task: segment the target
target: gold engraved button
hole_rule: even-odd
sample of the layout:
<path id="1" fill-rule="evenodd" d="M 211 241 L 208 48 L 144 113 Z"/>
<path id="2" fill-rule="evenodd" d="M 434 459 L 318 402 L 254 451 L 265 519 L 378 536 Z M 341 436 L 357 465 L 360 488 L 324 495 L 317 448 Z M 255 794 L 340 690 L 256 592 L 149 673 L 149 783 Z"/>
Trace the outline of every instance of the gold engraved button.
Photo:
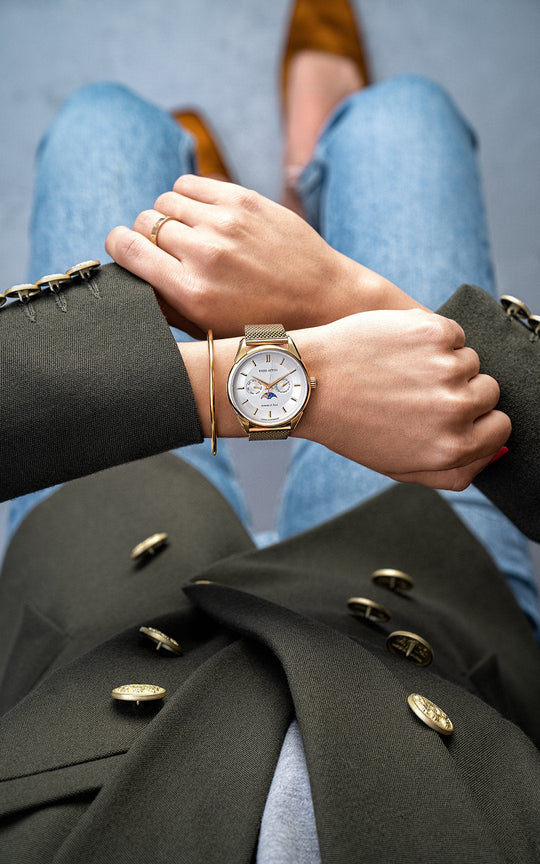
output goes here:
<path id="1" fill-rule="evenodd" d="M 90 260 L 79 263 L 67 270 L 65 275 L 68 277 L 79 277 L 86 281 L 94 275 L 101 266 L 101 262 L 97 260 Z"/>
<path id="2" fill-rule="evenodd" d="M 535 335 L 540 335 L 540 315 L 529 315 L 527 322 L 529 327 Z"/>
<path id="3" fill-rule="evenodd" d="M 454 726 L 448 715 L 433 702 L 420 694 L 415 693 L 408 695 L 408 702 L 409 706 L 419 719 L 432 729 L 443 735 L 451 735 L 454 730 Z"/>
<path id="4" fill-rule="evenodd" d="M 527 306 L 521 300 L 510 295 L 504 295 L 500 297 L 500 302 L 507 314 L 511 317 L 523 318 L 525 319 L 529 318 L 531 314 Z"/>
<path id="5" fill-rule="evenodd" d="M 35 285 L 43 289 L 48 288 L 54 292 L 71 283 L 71 278 L 64 274 L 51 274 L 38 279 Z"/>
<path id="6" fill-rule="evenodd" d="M 166 695 L 166 690 L 160 686 L 144 684 L 131 684 L 119 686 L 112 691 L 112 698 L 122 701 L 134 701 L 138 704 L 142 701 L 153 701 L 163 699 Z"/>
<path id="7" fill-rule="evenodd" d="M 176 640 L 157 629 L 149 626 L 141 626 L 138 631 L 150 640 L 156 643 L 156 650 L 160 650 L 162 646 L 167 651 L 178 655 L 182 655 L 182 649 Z"/>
<path id="8" fill-rule="evenodd" d="M 347 606 L 354 616 L 359 617 L 378 622 L 385 622 L 389 620 L 391 616 L 390 612 L 382 605 L 363 597 L 351 597 L 347 602 Z"/>
<path id="9" fill-rule="evenodd" d="M 399 655 L 411 660 L 417 665 L 423 667 L 427 666 L 433 661 L 433 650 L 427 641 L 417 634 L 407 631 L 394 631 L 387 637 L 386 644 L 389 651 L 394 654 Z"/>
<path id="10" fill-rule="evenodd" d="M 209 580 L 197 580 L 192 583 L 195 585 L 206 585 L 215 584 L 213 581 Z"/>
<path id="11" fill-rule="evenodd" d="M 18 284 L 11 287 L 4 292 L 5 297 L 13 297 L 17 296 L 20 301 L 27 301 L 30 297 L 35 296 L 41 293 L 41 288 L 34 283 L 21 283 L 23 284 Z"/>
<path id="12" fill-rule="evenodd" d="M 137 544 L 132 550 L 130 554 L 131 559 L 138 562 L 146 557 L 154 555 L 156 551 L 165 545 L 168 539 L 167 533 L 163 532 L 154 534 Z"/>
<path id="13" fill-rule="evenodd" d="M 414 586 L 414 580 L 406 573 L 402 571 L 390 568 L 383 568 L 373 572 L 371 578 L 375 584 L 393 591 L 410 591 Z"/>

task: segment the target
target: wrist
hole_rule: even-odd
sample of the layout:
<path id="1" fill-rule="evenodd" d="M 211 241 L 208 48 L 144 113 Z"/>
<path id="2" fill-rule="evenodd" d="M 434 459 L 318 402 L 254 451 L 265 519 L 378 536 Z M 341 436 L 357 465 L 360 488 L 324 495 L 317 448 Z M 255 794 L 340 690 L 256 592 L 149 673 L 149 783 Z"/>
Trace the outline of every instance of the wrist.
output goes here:
<path id="1" fill-rule="evenodd" d="M 235 357 L 240 337 L 214 340 L 215 409 L 217 434 L 221 437 L 240 437 L 243 433 L 227 396 L 227 378 Z M 207 341 L 176 343 L 188 375 L 195 400 L 196 406 L 204 437 L 209 439 L 211 432 L 209 377 L 209 361 Z"/>
<path id="2" fill-rule="evenodd" d="M 361 312 L 388 309 L 403 310 L 413 308 L 424 308 L 411 297 L 389 280 L 372 270 L 340 253 L 336 252 L 337 271 L 329 297 L 330 301 L 326 316 L 326 321 L 330 322 Z"/>
<path id="3" fill-rule="evenodd" d="M 325 328 L 316 327 L 293 331 L 290 334 L 298 349 L 310 376 L 317 378 L 317 388 L 313 390 L 298 427 L 292 434 L 296 436 L 318 441 L 319 429 L 317 406 L 319 399 L 319 370 L 324 370 L 324 358 L 325 346 L 322 334 Z M 215 413 L 217 433 L 219 437 L 244 437 L 245 433 L 230 403 L 227 392 L 228 375 L 234 362 L 241 337 L 214 340 L 215 406 Z M 196 342 L 176 343 L 183 360 L 190 381 L 203 434 L 206 439 L 211 436 L 210 398 L 209 387 L 209 361 L 207 344 L 205 340 Z"/>
<path id="4" fill-rule="evenodd" d="M 327 348 L 325 343 L 324 334 L 327 328 L 324 324 L 320 327 L 313 327 L 288 331 L 296 346 L 309 376 L 316 379 L 316 387 L 312 389 L 310 397 L 298 426 L 291 434 L 292 436 L 314 441 L 320 441 L 320 407 L 325 391 L 325 382 L 327 378 L 325 374 L 325 356 Z"/>

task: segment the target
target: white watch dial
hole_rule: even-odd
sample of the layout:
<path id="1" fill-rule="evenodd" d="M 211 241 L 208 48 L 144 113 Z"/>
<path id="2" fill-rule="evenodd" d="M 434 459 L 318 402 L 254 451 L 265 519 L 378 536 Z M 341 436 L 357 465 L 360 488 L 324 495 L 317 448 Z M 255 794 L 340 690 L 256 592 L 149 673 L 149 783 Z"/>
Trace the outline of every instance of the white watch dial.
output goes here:
<path id="1" fill-rule="evenodd" d="M 232 368 L 228 383 L 229 398 L 236 409 L 253 425 L 266 427 L 287 425 L 301 412 L 309 396 L 308 378 L 302 363 L 287 351 L 273 346 L 253 349 Z"/>

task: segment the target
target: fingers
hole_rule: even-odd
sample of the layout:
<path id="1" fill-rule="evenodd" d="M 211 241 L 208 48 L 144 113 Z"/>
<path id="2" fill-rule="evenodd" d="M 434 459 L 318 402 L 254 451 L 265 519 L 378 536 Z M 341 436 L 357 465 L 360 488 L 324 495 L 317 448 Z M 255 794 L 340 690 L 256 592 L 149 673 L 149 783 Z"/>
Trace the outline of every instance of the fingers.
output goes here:
<path id="1" fill-rule="evenodd" d="M 403 474 L 389 474 L 392 478 L 400 482 L 413 483 L 435 489 L 459 492 L 465 490 L 474 480 L 477 475 L 489 464 L 496 452 L 488 456 L 475 460 L 467 466 L 440 471 L 414 472 Z"/>
<path id="2" fill-rule="evenodd" d="M 196 339 L 201 339 L 206 337 L 206 333 L 199 328 L 196 324 L 189 320 L 164 300 L 163 297 L 156 293 L 156 298 L 163 314 L 169 324 L 187 333 Z"/>
<path id="3" fill-rule="evenodd" d="M 456 349 L 460 349 L 464 348 L 466 340 L 466 336 L 464 331 L 462 327 L 456 322 L 450 319 L 449 320 L 453 326 L 454 324 L 452 333 L 453 337 L 453 347 Z"/>
<path id="4" fill-rule="evenodd" d="M 154 210 L 164 215 L 169 216 L 178 221 L 190 227 L 194 227 L 198 225 L 207 223 L 211 217 L 213 209 L 210 205 L 179 194 L 175 192 L 167 192 L 158 197 L 154 205 Z"/>
<path id="5" fill-rule="evenodd" d="M 510 419 L 504 412 L 497 410 L 492 410 L 477 419 L 473 425 L 473 439 L 474 441 L 472 455 L 468 462 L 473 462 L 473 459 L 486 457 L 490 458 L 497 453 L 500 449 L 507 441 L 511 434 L 512 426 Z"/>
<path id="6" fill-rule="evenodd" d="M 467 378 L 469 380 L 477 376 L 480 371 L 480 360 L 476 351 L 468 347 L 462 347 L 454 350 L 454 356 L 457 361 L 462 364 L 462 369 L 463 373 Z"/>
<path id="7" fill-rule="evenodd" d="M 490 376 L 485 374 L 478 374 L 468 382 L 469 392 L 473 400 L 475 419 L 491 411 L 497 406 L 500 398 L 500 389 L 497 381 Z"/>
<path id="8" fill-rule="evenodd" d="M 174 255 L 180 259 L 182 249 L 191 244 L 192 238 L 192 229 L 172 216 L 172 220 L 164 223 L 159 230 L 158 236 L 154 245 Z M 156 210 L 144 210 L 137 216 L 133 225 L 133 230 L 149 239 L 153 228 L 158 220 L 164 216 L 172 215 Z"/>
<path id="9" fill-rule="evenodd" d="M 111 231 L 106 240 L 105 247 L 107 251 L 118 264 L 148 282 L 162 293 L 164 301 L 178 308 L 178 286 L 182 279 L 183 273 L 182 263 L 159 247 L 153 244 L 140 232 L 131 230 L 124 226 L 119 226 Z M 162 240 L 162 234 L 172 223 L 166 223 L 160 232 L 159 236 L 160 244 Z"/>
<path id="10" fill-rule="evenodd" d="M 467 487 L 478 473 L 486 467 L 508 439 L 511 433 L 511 422 L 508 416 L 500 411 L 492 410 L 475 421 L 472 428 L 472 436 L 468 439 L 466 434 L 454 444 L 452 457 L 443 459 L 445 463 L 434 470 L 419 471 L 404 473 L 389 473 L 393 478 L 401 482 L 413 482 L 433 488 L 461 491 Z"/>
<path id="11" fill-rule="evenodd" d="M 256 207 L 261 198 L 255 191 L 233 183 L 192 175 L 182 175 L 174 184 L 173 190 L 180 195 L 205 204 L 216 205 L 232 205 L 248 209 Z"/>
<path id="12" fill-rule="evenodd" d="M 492 410 L 476 419 L 471 426 L 465 425 L 455 438 L 449 437 L 445 453 L 443 447 L 443 458 L 433 465 L 435 469 L 444 471 L 456 468 L 466 468 L 478 460 L 489 459 L 504 445 L 510 436 L 512 427 L 509 417 L 501 411 Z"/>
<path id="13" fill-rule="evenodd" d="M 174 192 L 203 203 L 210 204 L 217 204 L 224 203 L 230 200 L 228 193 L 230 192 L 230 187 L 239 188 L 228 182 L 202 177 L 195 175 L 186 174 L 178 178 L 173 187 Z"/>
<path id="14" fill-rule="evenodd" d="M 412 472 L 405 474 L 389 474 L 392 478 L 400 482 L 413 483 L 435 489 L 460 492 L 464 490 L 473 482 L 475 478 L 492 460 L 498 451 L 476 460 L 465 466 L 439 471 Z"/>

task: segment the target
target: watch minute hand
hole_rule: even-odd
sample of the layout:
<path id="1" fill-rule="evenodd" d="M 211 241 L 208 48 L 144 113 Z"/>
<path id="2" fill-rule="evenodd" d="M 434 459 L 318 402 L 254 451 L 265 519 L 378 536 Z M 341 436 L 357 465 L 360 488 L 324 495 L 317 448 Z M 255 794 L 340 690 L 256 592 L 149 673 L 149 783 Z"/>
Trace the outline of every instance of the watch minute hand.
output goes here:
<path id="1" fill-rule="evenodd" d="M 295 371 L 296 371 L 296 367 L 295 369 L 291 370 L 287 373 L 286 373 L 268 385 L 268 389 L 272 389 L 275 385 L 285 378 L 287 377 Z"/>

